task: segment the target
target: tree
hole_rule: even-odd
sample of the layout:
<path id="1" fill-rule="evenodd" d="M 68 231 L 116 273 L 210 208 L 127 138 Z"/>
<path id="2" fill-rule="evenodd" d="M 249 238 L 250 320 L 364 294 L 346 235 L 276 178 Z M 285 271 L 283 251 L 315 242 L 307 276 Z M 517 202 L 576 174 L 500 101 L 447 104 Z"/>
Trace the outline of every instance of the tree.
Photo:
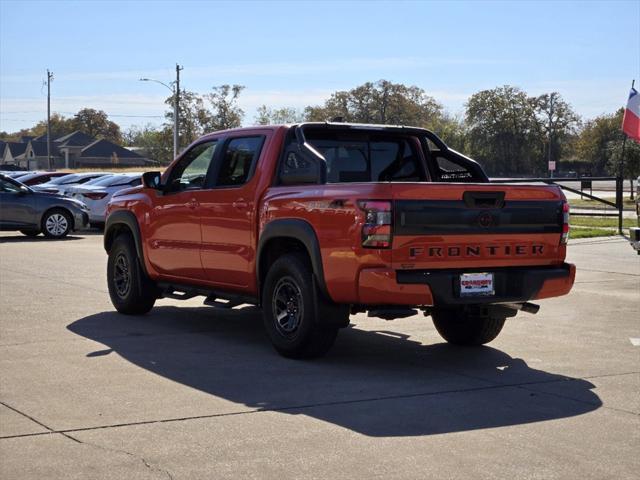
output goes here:
<path id="1" fill-rule="evenodd" d="M 160 165 L 168 165 L 173 159 L 173 152 L 172 143 L 173 135 L 172 128 L 166 127 L 159 129 L 155 128 L 150 125 L 142 127 L 133 127 L 129 129 L 122 135 L 126 146 L 133 147 L 139 147 L 143 149 L 145 155 L 149 158 L 158 161 Z"/>
<path id="2" fill-rule="evenodd" d="M 469 152 L 475 158 L 482 162 L 486 170 L 492 175 L 505 175 L 539 173 L 546 171 L 541 149 L 540 131 L 536 116 L 536 100 L 530 98 L 519 88 L 506 85 L 489 90 L 480 91 L 470 97 L 466 110 L 466 121 L 468 129 Z"/>
<path id="3" fill-rule="evenodd" d="M 46 120 L 42 120 L 34 125 L 33 127 L 22 129 L 11 134 L 4 132 L 0 134 L 0 138 L 6 141 L 20 141 L 21 137 L 29 136 L 36 137 L 47 133 L 47 124 Z M 54 112 L 50 115 L 52 139 L 55 139 L 73 131 L 73 119 L 66 117 L 58 113 Z"/>
<path id="4" fill-rule="evenodd" d="M 555 161 L 559 161 L 562 157 L 566 147 L 572 144 L 566 140 L 572 135 L 575 134 L 580 122 L 579 116 L 575 113 L 570 105 L 562 99 L 561 95 L 557 91 L 552 93 L 540 95 L 535 100 L 535 111 L 540 130 L 539 134 L 544 145 L 544 159 Z"/>
<path id="5" fill-rule="evenodd" d="M 254 119 L 257 125 L 271 125 L 297 123 L 304 121 L 304 114 L 300 113 L 294 108 L 288 107 L 284 107 L 277 109 L 270 108 L 265 105 L 263 105 L 257 108 L 257 113 Z"/>
<path id="6" fill-rule="evenodd" d="M 349 122 L 384 124 L 399 124 L 426 127 L 433 125 L 442 115 L 442 106 L 431 97 L 427 95 L 424 90 L 416 86 L 408 86 L 401 84 L 395 84 L 386 80 L 380 80 L 374 83 L 369 82 L 347 91 L 340 91 L 333 93 L 323 106 L 310 106 L 305 109 L 305 115 L 308 121 L 321 121 L 330 120 L 336 117 L 342 117 L 344 121 Z"/>
<path id="7" fill-rule="evenodd" d="M 206 108 L 203 97 L 194 92 L 185 90 L 181 90 L 179 100 L 178 110 L 179 118 L 179 145 L 183 148 L 205 133 L 205 125 L 210 124 L 210 114 Z M 164 125 L 173 132 L 173 121 L 174 113 L 173 109 L 174 101 L 174 96 L 172 95 L 165 100 L 166 104 L 172 107 L 164 114 L 168 122 Z"/>
<path id="8" fill-rule="evenodd" d="M 103 111 L 90 108 L 84 108 L 75 114 L 71 122 L 71 130 L 79 130 L 88 135 L 93 137 L 106 139 L 117 143 L 121 143 L 122 139 L 120 128 L 117 124 L 109 120 L 107 114 Z"/>
<path id="9" fill-rule="evenodd" d="M 239 95 L 245 87 L 240 85 L 235 85 L 230 86 L 225 84 L 217 87 L 213 87 L 213 92 L 209 93 L 204 96 L 208 103 L 208 114 L 206 119 L 205 128 L 209 131 L 214 131 L 240 127 L 245 112 L 237 104 Z"/>
<path id="10" fill-rule="evenodd" d="M 615 143 L 622 145 L 623 135 L 621 128 L 624 109 L 619 109 L 615 114 L 603 115 L 597 117 L 585 123 L 579 135 L 576 145 L 577 155 L 591 165 L 591 173 L 595 175 L 610 174 L 618 174 L 618 169 L 616 159 Z M 627 146 L 631 143 L 627 141 Z"/>

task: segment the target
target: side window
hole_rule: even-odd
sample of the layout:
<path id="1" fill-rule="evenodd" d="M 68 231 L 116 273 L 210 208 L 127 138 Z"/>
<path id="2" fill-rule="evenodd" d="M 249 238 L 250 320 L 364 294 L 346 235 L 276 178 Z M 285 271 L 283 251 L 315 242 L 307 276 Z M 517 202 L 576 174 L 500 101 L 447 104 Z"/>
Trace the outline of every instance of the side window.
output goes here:
<path id="1" fill-rule="evenodd" d="M 177 192 L 186 190 L 203 189 L 208 171 L 216 149 L 217 141 L 211 141 L 198 144 L 189 151 L 172 170 L 170 177 L 168 189 L 171 192 Z"/>
<path id="2" fill-rule="evenodd" d="M 16 185 L 3 179 L 0 179 L 0 192 L 11 193 L 16 193 L 20 192 L 20 188 Z"/>
<path id="3" fill-rule="evenodd" d="M 252 137 L 234 138 L 229 141 L 222 157 L 216 186 L 238 186 L 247 182 L 250 178 L 256 163 L 259 157 L 264 140 L 264 136 L 256 136 Z"/>

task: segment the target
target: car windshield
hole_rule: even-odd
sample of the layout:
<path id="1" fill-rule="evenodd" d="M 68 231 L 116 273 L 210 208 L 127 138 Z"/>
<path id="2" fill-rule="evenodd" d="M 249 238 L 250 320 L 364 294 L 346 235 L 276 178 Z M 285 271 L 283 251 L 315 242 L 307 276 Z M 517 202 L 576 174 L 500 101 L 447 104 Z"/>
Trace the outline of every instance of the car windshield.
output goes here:
<path id="1" fill-rule="evenodd" d="M 112 186 L 128 184 L 135 177 L 132 175 L 120 174 L 118 175 L 114 175 L 107 178 L 95 184 L 96 185 L 103 186 L 107 187 Z"/>
<path id="2" fill-rule="evenodd" d="M 108 182 L 117 175 L 108 174 L 106 175 L 97 177 L 90 180 L 83 185 L 104 185 L 106 181 L 107 182 Z"/>
<path id="3" fill-rule="evenodd" d="M 48 184 L 53 185 L 59 185 L 63 184 L 72 183 L 78 179 L 82 177 L 81 176 L 80 174 L 68 174 L 70 175 L 66 175 L 59 177 L 58 177 L 48 182 Z"/>

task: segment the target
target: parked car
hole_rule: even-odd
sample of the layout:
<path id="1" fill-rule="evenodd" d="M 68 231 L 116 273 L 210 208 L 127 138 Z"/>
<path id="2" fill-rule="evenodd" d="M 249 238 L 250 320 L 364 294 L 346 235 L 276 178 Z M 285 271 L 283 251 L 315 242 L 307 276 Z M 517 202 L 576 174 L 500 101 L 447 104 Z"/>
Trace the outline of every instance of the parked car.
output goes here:
<path id="1" fill-rule="evenodd" d="M 105 223 L 106 215 L 106 207 L 113 194 L 123 189 L 141 185 L 141 181 L 142 173 L 129 173 L 125 174 L 117 174 L 106 178 L 102 178 L 98 181 L 91 185 L 87 184 L 75 187 L 70 195 L 71 197 L 81 201 L 89 207 L 89 220 L 92 225 L 96 224 L 100 226 Z"/>
<path id="2" fill-rule="evenodd" d="M 1 172 L 5 175 L 11 178 L 16 178 L 27 174 L 34 173 L 33 171 L 21 171 L 15 170 L 17 171 L 7 171 Z"/>
<path id="3" fill-rule="evenodd" d="M 14 178 L 25 185 L 29 186 L 33 186 L 38 185 L 49 182 L 54 179 L 60 177 L 65 176 L 70 174 L 67 172 L 30 172 L 30 173 L 18 176 Z"/>
<path id="4" fill-rule="evenodd" d="M 84 184 L 98 177 L 102 177 L 111 174 L 107 172 L 89 172 L 85 173 L 71 174 L 56 178 L 46 183 L 34 186 L 33 190 L 46 193 L 56 193 L 64 195 L 70 187 L 80 184 Z"/>
<path id="5" fill-rule="evenodd" d="M 0 230 L 7 231 L 19 231 L 28 236 L 35 236 L 41 233 L 50 238 L 64 238 L 70 231 L 84 228 L 88 223 L 88 209 L 83 203 L 77 200 L 66 198 L 60 195 L 37 192 L 32 189 L 5 175 L 0 174 Z"/>
<path id="6" fill-rule="evenodd" d="M 164 172 L 146 172 L 141 187 L 119 191 L 109 202 L 103 245 L 108 253 L 107 282 L 113 306 L 124 315 L 148 313 L 158 298 L 186 299 L 204 294 L 206 305 L 225 310 L 248 302 L 262 307 L 264 326 L 276 350 L 286 357 L 312 357 L 324 354 L 332 345 L 340 328 L 348 327 L 350 313 L 364 312 L 388 320 L 413 316 L 420 310 L 432 317 L 437 331 L 450 343 L 471 346 L 485 344 L 497 337 L 506 321 L 521 311 L 536 313 L 540 307 L 530 301 L 569 294 L 575 280 L 575 266 L 565 262 L 569 229 L 569 203 L 557 185 L 492 184 L 478 163 L 448 147 L 433 133 L 423 128 L 337 123 L 305 123 L 297 125 L 265 126 L 227 130 L 202 137 L 182 153 Z"/>

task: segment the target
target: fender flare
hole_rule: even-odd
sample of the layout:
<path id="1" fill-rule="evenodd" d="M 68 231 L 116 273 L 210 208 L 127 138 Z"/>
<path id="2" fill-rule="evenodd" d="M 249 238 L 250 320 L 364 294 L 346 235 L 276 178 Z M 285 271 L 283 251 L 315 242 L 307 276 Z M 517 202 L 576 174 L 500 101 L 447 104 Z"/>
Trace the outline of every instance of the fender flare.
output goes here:
<path id="1" fill-rule="evenodd" d="M 116 210 L 108 216 L 105 224 L 103 241 L 105 252 L 109 252 L 115 238 L 115 234 L 120 227 L 124 226 L 130 231 L 133 237 L 137 255 L 139 260 L 139 263 L 145 274 L 149 275 L 146 270 L 143 253 L 142 240 L 138 221 L 134 213 L 126 210 Z"/>
<path id="2" fill-rule="evenodd" d="M 261 270 L 263 250 L 270 240 L 277 238 L 292 238 L 301 242 L 305 247 L 309 256 L 314 276 L 321 291 L 328 298 L 330 298 L 326 286 L 323 269 L 321 252 L 317 236 L 311 224 L 304 220 L 296 219 L 281 219 L 271 221 L 265 226 L 259 239 L 256 262 L 259 293 L 261 289 L 260 280 L 267 274 Z"/>

